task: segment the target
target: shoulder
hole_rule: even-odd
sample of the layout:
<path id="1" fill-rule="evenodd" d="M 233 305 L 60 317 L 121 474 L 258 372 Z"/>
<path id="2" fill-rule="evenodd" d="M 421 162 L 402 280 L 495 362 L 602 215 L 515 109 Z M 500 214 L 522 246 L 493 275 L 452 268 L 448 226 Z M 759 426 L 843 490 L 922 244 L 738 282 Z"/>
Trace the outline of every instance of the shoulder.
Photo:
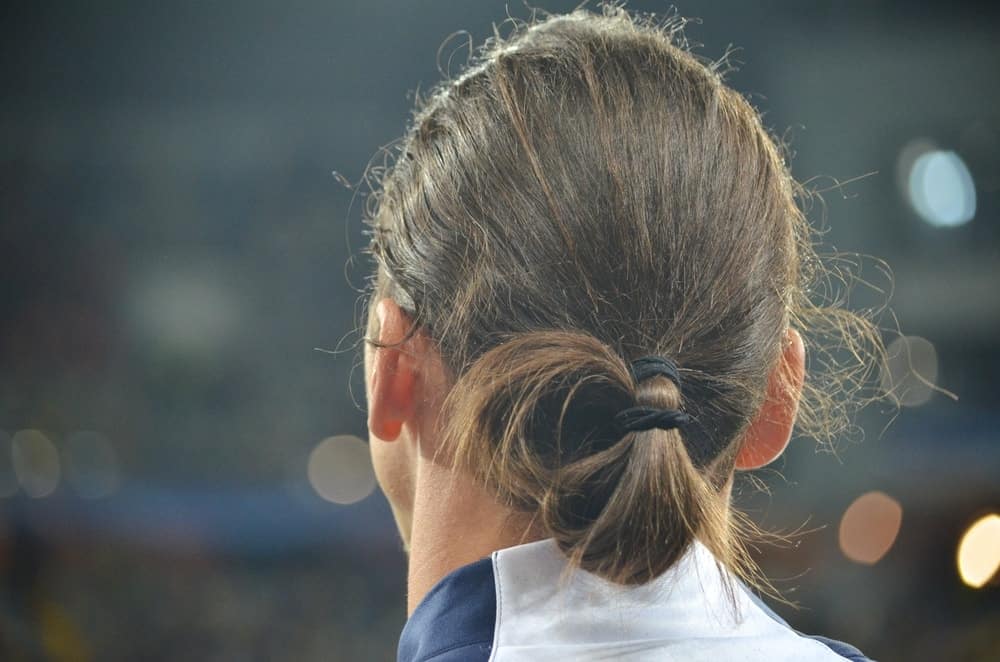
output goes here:
<path id="1" fill-rule="evenodd" d="M 492 560 L 487 558 L 458 569 L 441 580 L 424 598 L 407 621 L 400 638 L 398 649 L 398 662 L 472 662 L 489 659 L 493 641 L 496 617 L 496 595 Z"/>
<path id="2" fill-rule="evenodd" d="M 873 662 L 858 649 L 850 644 L 819 635 L 807 635 L 795 630 L 782 618 L 776 613 L 762 600 L 747 589 L 743 587 L 745 593 L 753 604 L 764 614 L 782 626 L 787 628 L 799 636 L 822 644 L 835 654 L 852 662 Z"/>

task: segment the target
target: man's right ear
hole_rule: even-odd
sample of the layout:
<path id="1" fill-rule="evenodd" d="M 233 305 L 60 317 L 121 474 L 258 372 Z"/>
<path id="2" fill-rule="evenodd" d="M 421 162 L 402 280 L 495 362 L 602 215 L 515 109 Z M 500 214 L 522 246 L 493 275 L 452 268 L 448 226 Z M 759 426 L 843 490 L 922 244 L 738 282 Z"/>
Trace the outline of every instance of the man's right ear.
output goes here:
<path id="1" fill-rule="evenodd" d="M 376 306 L 376 314 L 378 322 L 377 343 L 372 352 L 368 410 L 368 426 L 371 434 L 384 441 L 394 441 L 399 437 L 404 424 L 411 420 L 416 410 L 418 375 L 417 367 L 406 336 L 412 325 L 410 317 L 392 299 L 381 299 Z"/>

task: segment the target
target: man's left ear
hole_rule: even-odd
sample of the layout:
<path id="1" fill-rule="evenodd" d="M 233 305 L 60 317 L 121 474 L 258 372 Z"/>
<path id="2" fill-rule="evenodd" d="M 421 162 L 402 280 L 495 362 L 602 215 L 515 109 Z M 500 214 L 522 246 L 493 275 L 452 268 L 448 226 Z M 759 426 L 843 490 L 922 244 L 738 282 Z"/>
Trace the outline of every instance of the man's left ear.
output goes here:
<path id="1" fill-rule="evenodd" d="M 417 396 L 418 370 L 407 335 L 412 323 L 408 315 L 391 299 L 383 299 L 377 303 L 376 312 L 379 323 L 378 339 L 379 345 L 372 351 L 371 360 L 372 368 L 368 390 L 368 424 L 370 433 L 382 441 L 388 442 L 395 441 L 399 436 L 405 423 L 412 420 L 416 409 Z"/>
<path id="2" fill-rule="evenodd" d="M 801 336 L 795 329 L 786 330 L 781 357 L 770 374 L 765 402 L 745 434 L 736 459 L 736 468 L 743 470 L 755 469 L 767 465 L 780 456 L 790 441 L 796 417 L 805 374 L 805 350 Z"/>

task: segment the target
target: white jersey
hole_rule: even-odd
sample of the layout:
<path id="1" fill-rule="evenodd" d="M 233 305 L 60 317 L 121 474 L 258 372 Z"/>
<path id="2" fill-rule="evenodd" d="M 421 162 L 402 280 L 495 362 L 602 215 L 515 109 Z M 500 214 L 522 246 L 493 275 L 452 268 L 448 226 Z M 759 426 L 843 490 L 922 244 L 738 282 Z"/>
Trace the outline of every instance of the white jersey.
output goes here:
<path id="1" fill-rule="evenodd" d="M 567 560 L 551 539 L 495 551 L 491 557 L 456 570 L 438 583 L 417 607 L 404 628 L 399 647 L 398 662 L 494 662 L 627 660 L 636 662 L 813 661 L 842 662 L 846 659 L 861 662 L 868 659 L 851 646 L 822 638 L 803 636 L 774 614 L 740 582 L 727 575 L 726 581 L 710 550 L 696 541 L 677 564 L 646 585 L 626 587 L 614 584 L 582 570 L 567 571 Z"/>

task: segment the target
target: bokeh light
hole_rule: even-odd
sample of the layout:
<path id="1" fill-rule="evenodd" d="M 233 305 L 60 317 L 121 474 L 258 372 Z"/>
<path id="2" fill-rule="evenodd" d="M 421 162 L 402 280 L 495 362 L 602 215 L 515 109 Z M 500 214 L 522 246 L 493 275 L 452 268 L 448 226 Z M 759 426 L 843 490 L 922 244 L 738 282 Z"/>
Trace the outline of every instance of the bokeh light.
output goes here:
<path id="1" fill-rule="evenodd" d="M 310 484 L 323 499 L 340 504 L 350 504 L 361 500 L 371 494 L 375 486 L 375 477 L 368 446 L 359 437 L 348 435 L 339 435 L 324 439 L 311 452 L 308 462 L 308 476 Z"/>
<path id="2" fill-rule="evenodd" d="M 72 434 L 67 440 L 64 456 L 65 471 L 67 480 L 80 497 L 91 499 L 98 499 L 111 495 L 119 487 L 120 477 L 117 455 L 109 440 L 99 432 L 91 431 L 80 431 Z"/>
<path id="3" fill-rule="evenodd" d="M 138 274 L 132 286 L 130 312 L 132 322 L 139 334 L 153 346 L 176 356 L 198 358 L 209 357 L 223 350 L 237 332 L 242 315 L 239 296 L 220 264 L 204 260 L 162 264 Z"/>
<path id="4" fill-rule="evenodd" d="M 958 572 L 963 582 L 970 587 L 979 588 L 990 582 L 1000 568 L 1000 514 L 994 513 L 981 518 L 972 524 L 963 536 L 958 547 L 957 558 Z"/>
<path id="5" fill-rule="evenodd" d="M 907 192 L 910 204 L 924 221 L 936 227 L 951 227 L 965 224 L 974 217 L 976 210 L 976 190 L 970 171 L 963 160 L 955 152 L 936 149 L 931 149 L 920 154 L 912 161 L 907 178 Z"/>
<path id="6" fill-rule="evenodd" d="M 38 498 L 48 496 L 57 489 L 60 480 L 61 470 L 58 451 L 45 434 L 38 430 L 26 429 L 15 433 L 11 443 L 13 469 L 21 487 L 28 496 Z"/>
<path id="7" fill-rule="evenodd" d="M 898 501 L 880 491 L 871 491 L 857 498 L 847 509 L 842 517 L 839 529 L 839 541 L 840 547 L 845 556 L 858 563 L 872 565 L 879 561 L 892 547 L 899 533 L 902 517 L 902 508 Z"/>
<path id="8" fill-rule="evenodd" d="M 881 376 L 881 389 L 902 406 L 917 407 L 929 401 L 934 392 L 939 370 L 937 351 L 932 343 L 926 339 L 918 336 L 902 336 L 891 342 L 887 348 L 887 359 L 886 369 Z"/>

